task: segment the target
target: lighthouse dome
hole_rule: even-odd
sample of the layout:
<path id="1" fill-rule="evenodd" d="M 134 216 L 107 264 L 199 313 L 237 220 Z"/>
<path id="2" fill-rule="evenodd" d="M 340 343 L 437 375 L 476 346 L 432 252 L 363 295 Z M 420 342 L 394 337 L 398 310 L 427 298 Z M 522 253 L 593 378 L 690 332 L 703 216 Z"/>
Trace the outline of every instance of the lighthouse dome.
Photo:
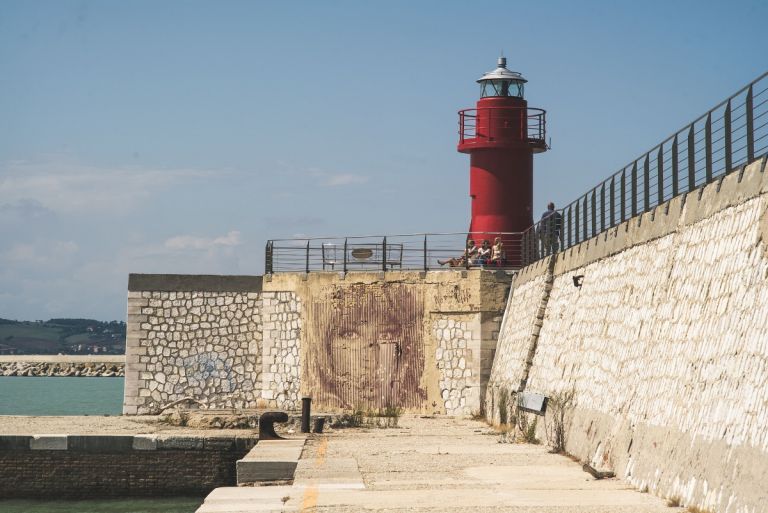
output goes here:
<path id="1" fill-rule="evenodd" d="M 516 97 L 523 98 L 524 92 L 524 85 L 527 81 L 520 73 L 506 69 L 506 57 L 499 57 L 497 68 L 492 71 L 486 73 L 477 81 L 481 86 L 481 97 Z"/>

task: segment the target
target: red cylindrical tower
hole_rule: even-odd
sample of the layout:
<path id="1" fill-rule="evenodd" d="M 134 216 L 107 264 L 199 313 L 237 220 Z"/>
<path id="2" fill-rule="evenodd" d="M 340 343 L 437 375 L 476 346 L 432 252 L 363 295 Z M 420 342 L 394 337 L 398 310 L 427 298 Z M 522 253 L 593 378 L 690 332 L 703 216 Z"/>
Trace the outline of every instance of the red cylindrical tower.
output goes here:
<path id="1" fill-rule="evenodd" d="M 524 85 L 527 81 L 520 74 L 506 69 L 506 58 L 500 57 L 497 69 L 483 75 L 477 82 L 481 84 L 481 97 L 478 101 L 475 109 L 466 109 L 459 112 L 459 136 L 458 151 L 470 154 L 471 237 L 476 240 L 486 238 L 492 241 L 497 234 L 507 232 L 522 232 L 533 224 L 532 204 L 533 190 L 533 154 L 546 151 L 545 134 L 545 111 L 528 107 L 524 95 Z M 502 236 L 507 253 L 507 265 L 519 264 L 519 236 Z"/>

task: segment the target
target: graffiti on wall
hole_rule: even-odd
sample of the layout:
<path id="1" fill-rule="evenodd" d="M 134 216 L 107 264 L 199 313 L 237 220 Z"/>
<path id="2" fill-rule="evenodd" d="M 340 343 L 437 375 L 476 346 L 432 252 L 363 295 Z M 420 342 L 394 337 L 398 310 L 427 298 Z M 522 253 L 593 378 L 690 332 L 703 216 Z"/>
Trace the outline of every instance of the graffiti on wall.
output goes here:
<path id="1" fill-rule="evenodd" d="M 345 408 L 384 408 L 388 407 L 419 408 L 426 400 L 426 391 L 420 382 L 424 371 L 423 302 L 420 292 L 401 284 L 384 284 L 378 287 L 362 284 L 336 285 L 311 302 L 309 315 L 309 339 L 314 342 L 308 345 L 304 371 L 304 382 L 315 403 L 320 407 Z"/>

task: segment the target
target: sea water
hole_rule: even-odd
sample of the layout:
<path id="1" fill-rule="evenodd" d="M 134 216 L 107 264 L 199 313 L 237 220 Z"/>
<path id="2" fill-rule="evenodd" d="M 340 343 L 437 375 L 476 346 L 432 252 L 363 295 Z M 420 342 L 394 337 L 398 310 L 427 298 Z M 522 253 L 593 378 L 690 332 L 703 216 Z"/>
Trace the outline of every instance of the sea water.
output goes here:
<path id="1" fill-rule="evenodd" d="M 58 416 L 63 415 L 120 415 L 123 401 L 123 378 L 78 377 L 0 377 L 0 415 Z M 171 498 L 66 501 L 34 500 L 0 500 L 0 513 L 193 513 L 202 502 L 202 498 L 194 497 Z"/>
<path id="2" fill-rule="evenodd" d="M 123 392 L 123 378 L 79 377 L 0 377 L 0 415 L 26 415 L 47 416 L 70 415 L 120 415 L 122 410 Z"/>

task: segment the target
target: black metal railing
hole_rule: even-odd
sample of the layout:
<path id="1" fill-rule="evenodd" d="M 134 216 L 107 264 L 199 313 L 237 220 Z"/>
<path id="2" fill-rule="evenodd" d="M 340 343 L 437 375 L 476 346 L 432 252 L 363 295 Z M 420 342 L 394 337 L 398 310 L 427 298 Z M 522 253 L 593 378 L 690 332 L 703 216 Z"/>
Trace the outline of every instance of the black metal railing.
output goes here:
<path id="1" fill-rule="evenodd" d="M 454 233 L 427 233 L 378 236 L 326 237 L 295 239 L 274 239 L 267 242 L 265 250 L 265 273 L 334 271 L 339 272 L 361 271 L 428 270 L 455 268 L 519 269 L 526 262 L 521 244 L 522 232 L 480 233 L 458 232 Z M 497 236 L 501 241 L 501 257 L 493 260 L 479 258 L 468 248 L 468 240 L 473 240 L 478 248 L 486 238 L 491 249 Z"/>
<path id="2" fill-rule="evenodd" d="M 671 198 L 686 194 L 768 154 L 768 71 L 733 95 L 647 151 L 558 212 L 561 224 L 556 235 L 556 244 L 548 243 L 541 235 L 541 222 L 536 224 L 523 233 L 522 246 L 527 261 L 531 262 L 558 250 L 570 247 L 586 240 L 639 214 L 647 212 Z"/>

